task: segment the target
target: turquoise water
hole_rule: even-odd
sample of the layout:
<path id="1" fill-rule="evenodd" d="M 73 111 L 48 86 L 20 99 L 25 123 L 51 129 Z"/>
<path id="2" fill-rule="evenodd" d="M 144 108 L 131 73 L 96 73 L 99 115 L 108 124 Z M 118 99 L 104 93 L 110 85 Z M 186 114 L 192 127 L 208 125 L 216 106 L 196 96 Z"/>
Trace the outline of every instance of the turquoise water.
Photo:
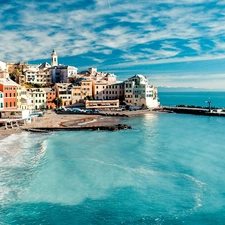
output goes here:
<path id="1" fill-rule="evenodd" d="M 173 106 L 181 104 L 199 106 L 206 107 L 209 105 L 205 102 L 210 99 L 211 103 L 212 106 L 225 108 L 225 92 L 168 92 L 159 92 L 159 97 L 161 105 L 166 106 Z"/>
<path id="2" fill-rule="evenodd" d="M 225 145 L 224 132 L 225 118 L 175 114 L 168 114 L 160 113 L 131 118 L 125 118 L 122 122 L 132 125 L 132 130 L 113 132 L 102 131 L 58 132 L 49 135 L 24 133 L 10 136 L 0 141 L 0 225 L 41 224 L 150 224 L 204 224 L 209 225 L 224 224 L 225 218 L 225 163 Z"/>

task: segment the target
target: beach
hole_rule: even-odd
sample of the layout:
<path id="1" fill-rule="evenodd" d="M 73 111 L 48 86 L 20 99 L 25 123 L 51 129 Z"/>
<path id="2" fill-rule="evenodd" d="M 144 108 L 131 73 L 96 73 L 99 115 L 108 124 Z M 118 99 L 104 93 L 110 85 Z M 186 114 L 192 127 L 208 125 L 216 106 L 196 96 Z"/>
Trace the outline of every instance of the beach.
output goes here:
<path id="1" fill-rule="evenodd" d="M 130 117 L 136 116 L 140 116 L 146 114 L 153 113 L 157 113 L 149 110 L 144 110 L 130 111 L 126 110 L 128 111 L 111 111 L 107 112 L 107 116 L 98 115 L 98 114 L 94 115 L 84 114 L 57 114 L 53 111 L 49 111 L 45 113 L 43 117 L 38 117 L 32 118 L 32 122 L 28 122 L 24 125 L 17 127 L 7 129 L 6 130 L 4 126 L 0 128 L 0 139 L 1 139 L 11 134 L 18 133 L 20 133 L 24 131 L 24 129 L 44 128 L 65 127 L 73 127 L 96 126 L 109 126 L 114 125 L 120 123 L 123 114 L 124 115 Z M 114 115 L 116 114 L 117 116 Z"/>

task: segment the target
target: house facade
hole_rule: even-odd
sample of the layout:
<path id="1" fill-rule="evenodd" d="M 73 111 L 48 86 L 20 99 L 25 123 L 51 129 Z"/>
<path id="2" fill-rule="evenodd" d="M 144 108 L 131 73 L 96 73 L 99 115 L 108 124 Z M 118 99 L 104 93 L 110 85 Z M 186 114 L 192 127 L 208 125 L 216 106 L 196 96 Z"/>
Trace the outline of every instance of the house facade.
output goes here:
<path id="1" fill-rule="evenodd" d="M 89 98 L 92 98 L 92 81 L 86 80 L 82 80 L 73 85 L 73 86 L 71 90 L 71 96 L 72 104 L 79 102 L 83 102 L 85 100 Z"/>
<path id="2" fill-rule="evenodd" d="M 51 109 L 56 108 L 56 101 L 55 103 L 56 98 L 56 94 L 55 90 L 54 90 L 51 88 L 43 88 L 46 94 L 46 107 L 47 109 Z"/>
<path id="3" fill-rule="evenodd" d="M 72 99 L 71 101 L 72 93 L 72 89 L 73 85 L 69 83 L 56 83 L 52 89 L 55 91 L 56 95 L 56 101 L 59 97 L 62 101 L 62 106 L 67 106 L 72 104 Z M 57 107 L 58 109 L 58 104 Z"/>
<path id="4" fill-rule="evenodd" d="M 55 83 L 67 83 L 69 79 L 70 79 L 76 76 L 77 74 L 77 68 L 73 66 L 69 66 L 59 65 L 58 66 L 54 66 L 49 69 L 50 73 L 49 73 L 52 79 L 52 82 Z"/>
<path id="5" fill-rule="evenodd" d="M 4 110 L 16 110 L 17 108 L 17 86 L 19 85 L 10 79 L 8 78 L 1 78 L 0 81 L 0 91 L 3 92 L 4 96 L 4 103 L 3 101 Z"/>
<path id="6" fill-rule="evenodd" d="M 127 105 L 135 107 L 146 108 L 154 108 L 159 106 L 157 90 L 154 86 L 149 84 L 148 80 L 145 76 L 138 74 L 136 74 L 136 75 L 128 79 L 124 82 L 124 91 L 125 101 Z"/>
<path id="7" fill-rule="evenodd" d="M 27 90 L 29 98 L 31 98 L 31 102 L 33 106 L 33 110 L 44 109 L 46 109 L 46 93 L 43 88 L 31 88 L 27 89 Z"/>
<path id="8" fill-rule="evenodd" d="M 106 81 L 96 81 L 94 82 L 93 83 L 93 95 L 94 99 L 99 100 L 97 99 L 110 100 L 116 99 L 123 100 L 124 98 L 124 82 L 116 83 L 111 84 Z"/>

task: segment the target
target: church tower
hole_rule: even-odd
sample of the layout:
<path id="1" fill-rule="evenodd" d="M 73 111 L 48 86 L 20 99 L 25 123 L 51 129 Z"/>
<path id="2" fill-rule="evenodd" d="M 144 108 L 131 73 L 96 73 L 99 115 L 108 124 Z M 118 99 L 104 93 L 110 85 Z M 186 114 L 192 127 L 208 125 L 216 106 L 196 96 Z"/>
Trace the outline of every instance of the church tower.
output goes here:
<path id="1" fill-rule="evenodd" d="M 56 51 L 53 49 L 51 56 L 51 65 L 54 66 L 58 66 L 58 57 Z"/>

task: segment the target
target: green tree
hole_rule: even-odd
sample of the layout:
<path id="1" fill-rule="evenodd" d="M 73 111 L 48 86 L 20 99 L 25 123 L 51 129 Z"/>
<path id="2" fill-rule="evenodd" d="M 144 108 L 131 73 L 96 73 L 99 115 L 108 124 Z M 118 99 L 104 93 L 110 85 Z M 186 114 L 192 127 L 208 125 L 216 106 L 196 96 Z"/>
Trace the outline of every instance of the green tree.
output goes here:
<path id="1" fill-rule="evenodd" d="M 61 107 L 63 103 L 61 98 L 57 97 L 53 100 L 57 108 L 60 108 Z"/>
<path id="2" fill-rule="evenodd" d="M 9 75 L 10 79 L 11 79 L 16 82 L 19 83 L 19 79 L 22 74 L 22 72 L 20 70 L 16 69 L 11 73 Z"/>

